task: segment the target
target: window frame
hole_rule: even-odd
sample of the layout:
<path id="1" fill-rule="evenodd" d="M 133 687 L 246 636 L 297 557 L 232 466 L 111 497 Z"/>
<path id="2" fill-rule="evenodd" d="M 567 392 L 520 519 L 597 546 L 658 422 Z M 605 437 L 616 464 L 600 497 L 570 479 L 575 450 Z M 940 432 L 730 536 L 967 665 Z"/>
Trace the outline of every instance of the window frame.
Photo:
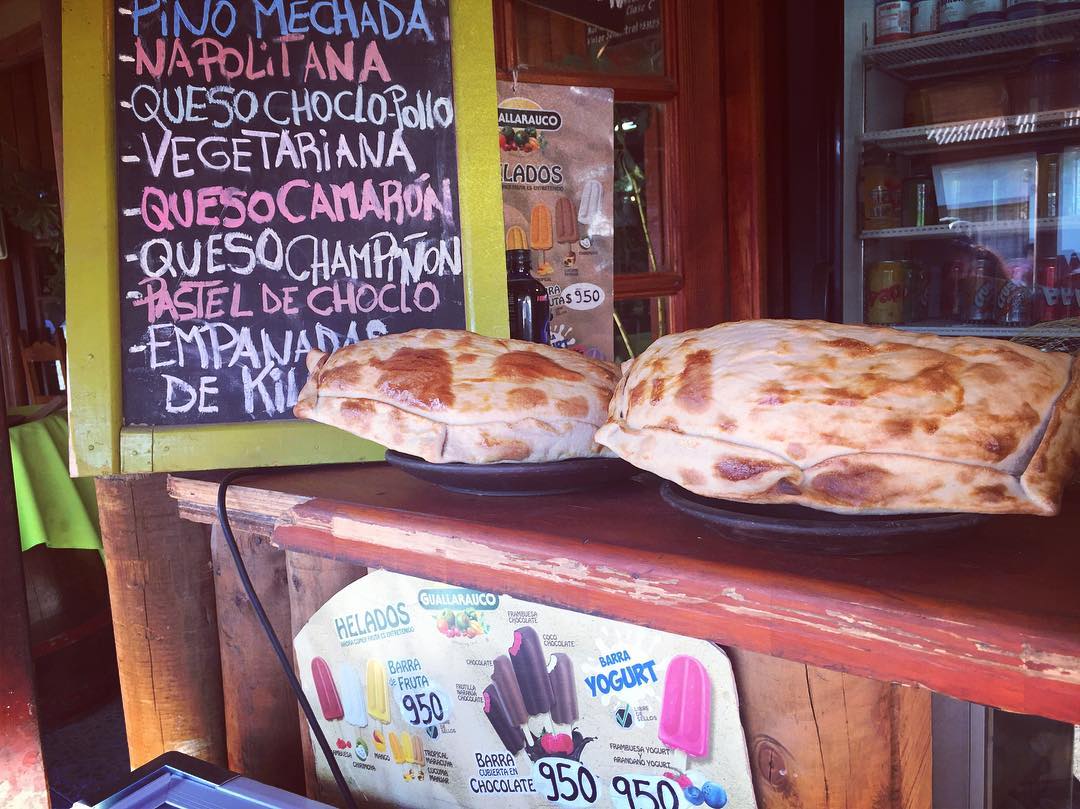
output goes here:
<path id="1" fill-rule="evenodd" d="M 523 0 L 492 0 L 497 71 L 499 79 L 550 84 L 613 88 L 616 102 L 640 102 L 664 104 L 661 197 L 664 213 L 662 229 L 665 271 L 614 275 L 614 299 L 670 297 L 670 332 L 701 327 L 725 320 L 758 317 L 765 311 L 764 257 L 764 97 L 764 10 L 757 3 L 698 3 L 691 0 L 661 0 L 664 74 L 640 76 L 537 69 L 520 64 L 514 26 L 514 5 Z"/>

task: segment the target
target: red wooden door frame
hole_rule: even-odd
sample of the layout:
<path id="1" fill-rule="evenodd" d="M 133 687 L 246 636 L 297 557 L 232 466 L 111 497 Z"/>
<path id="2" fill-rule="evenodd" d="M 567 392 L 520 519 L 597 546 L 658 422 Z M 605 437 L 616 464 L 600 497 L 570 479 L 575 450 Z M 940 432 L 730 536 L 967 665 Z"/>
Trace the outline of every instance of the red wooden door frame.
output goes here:
<path id="1" fill-rule="evenodd" d="M 696 0 L 664 0 L 663 19 L 666 76 L 595 75 L 584 81 L 582 75 L 529 69 L 520 72 L 522 81 L 563 84 L 584 83 L 615 88 L 617 100 L 665 102 L 672 113 L 664 131 L 668 146 L 662 168 L 669 206 L 665 213 L 664 243 L 671 246 L 670 271 L 615 276 L 616 299 L 671 295 L 673 330 L 703 327 L 725 320 L 759 317 L 766 313 L 765 233 L 766 215 L 765 192 L 765 3 L 701 3 Z M 509 78 L 508 67 L 518 63 L 512 20 L 512 0 L 494 0 L 496 60 L 503 78 Z"/>

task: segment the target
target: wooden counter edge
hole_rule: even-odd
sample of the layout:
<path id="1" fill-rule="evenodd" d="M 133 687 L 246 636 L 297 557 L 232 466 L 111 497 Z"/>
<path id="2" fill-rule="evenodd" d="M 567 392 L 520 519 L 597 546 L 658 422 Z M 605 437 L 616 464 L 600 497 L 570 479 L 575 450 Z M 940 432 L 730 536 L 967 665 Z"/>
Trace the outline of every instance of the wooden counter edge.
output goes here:
<path id="1" fill-rule="evenodd" d="M 635 552 L 610 547 L 582 549 L 564 539 L 546 543 L 539 552 L 526 537 L 504 537 L 495 548 L 491 534 L 458 532 L 456 522 L 420 516 L 407 527 L 396 525 L 392 514 L 352 507 L 346 515 L 334 502 L 238 487 L 237 495 L 247 509 L 233 511 L 234 494 L 229 495 L 230 516 L 238 528 L 269 533 L 274 543 L 288 549 L 471 587 L 490 588 L 493 577 L 500 579 L 502 591 L 527 599 L 713 641 L 790 660 L 871 678 L 923 686 L 958 698 L 1071 722 L 1080 722 L 1080 637 L 1072 644 L 1037 636 L 1020 623 L 1000 626 L 1006 629 L 1000 643 L 949 616 L 920 615 L 917 602 L 901 599 L 893 609 L 886 598 L 850 585 L 830 585 L 828 595 L 801 589 L 784 574 L 769 575 L 766 581 L 734 572 L 711 592 L 689 573 L 679 593 L 661 585 L 652 568 L 662 560 L 629 559 Z M 181 513 L 194 520 L 213 521 L 217 483 L 177 479 L 170 487 L 181 500 Z"/>

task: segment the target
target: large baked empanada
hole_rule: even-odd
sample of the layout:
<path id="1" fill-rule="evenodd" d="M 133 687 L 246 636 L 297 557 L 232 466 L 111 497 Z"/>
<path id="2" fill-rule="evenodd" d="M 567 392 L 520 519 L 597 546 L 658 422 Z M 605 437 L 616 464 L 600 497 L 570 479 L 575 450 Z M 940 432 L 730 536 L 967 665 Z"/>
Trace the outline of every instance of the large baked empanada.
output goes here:
<path id="1" fill-rule="evenodd" d="M 793 503 L 836 512 L 882 513 L 950 511 L 1055 514 L 1064 484 L 1080 460 L 1080 362 L 1067 354 L 1042 352 L 1016 343 L 971 337 L 949 338 L 894 330 L 811 321 L 745 321 L 662 337 L 626 367 L 612 400 L 609 419 L 596 438 L 625 459 L 704 496 L 754 502 Z"/>
<path id="2" fill-rule="evenodd" d="M 614 365 L 589 359 L 578 353 L 528 342 L 484 337 L 470 332 L 445 330 L 415 330 L 403 334 L 384 336 L 342 348 L 330 354 L 314 350 L 307 355 L 309 377 L 293 410 L 296 416 L 330 424 L 398 451 L 438 463 L 542 462 L 609 454 L 594 441 L 595 429 L 605 420 L 616 376 Z"/>

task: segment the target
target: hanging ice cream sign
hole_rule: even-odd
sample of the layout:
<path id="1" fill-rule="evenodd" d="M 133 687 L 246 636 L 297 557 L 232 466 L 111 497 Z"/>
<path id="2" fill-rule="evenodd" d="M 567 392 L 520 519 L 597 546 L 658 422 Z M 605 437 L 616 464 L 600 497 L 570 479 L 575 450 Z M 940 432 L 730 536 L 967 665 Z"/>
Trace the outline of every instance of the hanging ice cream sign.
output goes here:
<path id="1" fill-rule="evenodd" d="M 509 807 L 561 806 L 672 809 L 755 806 L 731 667 L 722 650 L 705 642 L 465 588 L 456 588 L 386 572 L 375 572 L 342 590 L 317 612 L 294 640 L 298 671 L 356 797 L 412 807 L 441 806 L 486 807 L 496 800 Z M 332 790 L 328 767 L 318 761 L 319 778 Z"/>
<path id="2" fill-rule="evenodd" d="M 546 286 L 552 306 L 551 344 L 610 361 L 613 356 L 613 303 L 612 292 L 613 228 L 612 223 L 613 159 L 613 95 L 611 90 L 499 82 L 498 129 L 502 177 L 506 250 L 529 250 L 534 277 Z"/>

